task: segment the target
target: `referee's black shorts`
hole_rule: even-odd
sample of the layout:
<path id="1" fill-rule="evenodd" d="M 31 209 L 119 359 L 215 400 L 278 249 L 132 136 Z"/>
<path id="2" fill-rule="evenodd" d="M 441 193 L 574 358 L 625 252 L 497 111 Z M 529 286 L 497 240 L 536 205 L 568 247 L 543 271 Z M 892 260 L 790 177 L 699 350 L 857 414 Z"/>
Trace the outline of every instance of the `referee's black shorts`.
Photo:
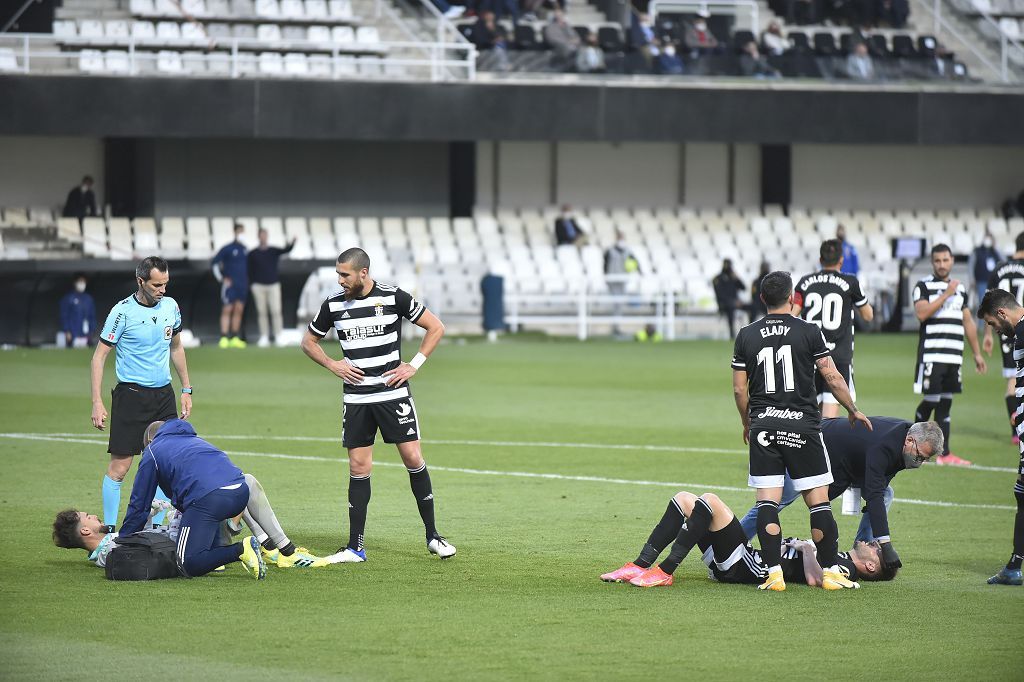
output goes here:
<path id="1" fill-rule="evenodd" d="M 177 417 L 177 407 L 172 384 L 157 388 L 146 388 L 133 383 L 118 383 L 112 391 L 108 453 L 115 455 L 139 455 L 143 448 L 143 436 L 148 425 L 154 421 L 173 419 Z"/>

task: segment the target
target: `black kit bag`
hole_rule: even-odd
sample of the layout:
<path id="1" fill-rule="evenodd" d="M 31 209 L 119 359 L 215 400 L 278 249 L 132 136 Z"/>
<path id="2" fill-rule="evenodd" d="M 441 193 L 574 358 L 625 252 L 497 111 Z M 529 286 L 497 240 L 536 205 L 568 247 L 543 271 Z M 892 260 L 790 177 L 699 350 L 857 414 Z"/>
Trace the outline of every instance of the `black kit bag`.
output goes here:
<path id="1" fill-rule="evenodd" d="M 165 534 L 152 532 L 140 532 L 116 538 L 116 546 L 108 555 L 105 566 L 106 579 L 130 581 L 152 580 L 181 577 L 176 560 L 176 543 Z"/>

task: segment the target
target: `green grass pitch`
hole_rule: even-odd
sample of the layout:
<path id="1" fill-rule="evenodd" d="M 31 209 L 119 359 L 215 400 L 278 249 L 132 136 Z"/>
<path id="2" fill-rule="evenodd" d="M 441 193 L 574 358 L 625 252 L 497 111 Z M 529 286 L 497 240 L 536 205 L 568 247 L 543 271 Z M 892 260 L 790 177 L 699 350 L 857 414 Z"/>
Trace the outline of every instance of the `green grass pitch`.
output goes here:
<path id="1" fill-rule="evenodd" d="M 0 676 L 4 679 L 226 679 L 285 676 L 295 679 L 649 679 L 660 676 L 708 679 L 1022 679 L 1024 588 L 986 586 L 985 579 L 1005 562 L 1011 545 L 1015 448 L 1010 444 L 997 357 L 986 377 L 965 368 L 965 393 L 953 403 L 953 450 L 992 471 L 929 467 L 897 476 L 891 523 L 905 569 L 893 584 L 864 584 L 858 592 L 829 593 L 797 585 L 782 594 L 711 583 L 697 556 L 687 557 L 672 588 L 646 590 L 600 583 L 597 575 L 633 558 L 672 494 L 682 487 L 700 493 L 709 485 L 740 513 L 753 502 L 746 483 L 746 457 L 730 390 L 729 345 L 722 341 L 649 345 L 532 340 L 443 345 L 413 382 L 443 532 L 458 548 L 458 557 L 443 563 L 427 553 L 407 476 L 393 447 L 378 444 L 367 532 L 368 563 L 305 571 L 270 568 L 267 580 L 257 584 L 237 564 L 221 576 L 145 583 L 111 583 L 79 553 L 53 547 L 49 528 L 56 511 L 69 505 L 98 512 L 106 444 L 89 423 L 88 351 L 17 350 L 0 353 L 0 528 Z M 195 393 L 193 424 L 262 481 L 290 537 L 320 553 L 332 553 L 347 536 L 347 470 L 340 442 L 341 383 L 294 349 L 230 351 L 204 348 L 188 352 Z M 858 336 L 857 386 L 865 413 L 911 417 L 917 401 L 911 390 L 915 336 Z M 799 504 L 782 513 L 783 532 L 808 536 L 806 509 Z M 843 542 L 850 542 L 857 520 L 837 512 Z M 104 392 L 112 388 L 111 360 Z"/>

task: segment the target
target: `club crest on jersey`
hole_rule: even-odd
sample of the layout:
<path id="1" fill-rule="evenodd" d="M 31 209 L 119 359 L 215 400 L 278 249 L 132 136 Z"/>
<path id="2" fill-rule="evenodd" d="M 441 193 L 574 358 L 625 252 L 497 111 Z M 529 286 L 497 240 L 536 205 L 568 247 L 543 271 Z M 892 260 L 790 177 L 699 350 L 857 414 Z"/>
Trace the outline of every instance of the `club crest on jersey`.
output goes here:
<path id="1" fill-rule="evenodd" d="M 384 305 L 383 301 L 379 300 L 374 304 L 374 310 L 375 316 L 380 317 L 384 316 Z"/>
<path id="2" fill-rule="evenodd" d="M 164 331 L 164 338 L 165 340 L 169 340 L 171 339 L 173 334 L 173 330 L 171 326 L 165 326 Z"/>

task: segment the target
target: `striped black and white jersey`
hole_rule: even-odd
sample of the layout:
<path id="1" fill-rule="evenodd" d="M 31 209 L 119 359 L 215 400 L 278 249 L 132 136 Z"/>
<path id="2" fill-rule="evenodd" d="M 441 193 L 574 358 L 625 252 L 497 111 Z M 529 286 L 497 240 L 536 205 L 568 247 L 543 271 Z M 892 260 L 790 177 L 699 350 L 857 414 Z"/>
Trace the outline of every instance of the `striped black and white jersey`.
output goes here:
<path id="1" fill-rule="evenodd" d="M 337 332 L 344 358 L 364 372 L 364 380 L 357 385 L 344 382 L 344 404 L 362 404 L 377 403 L 408 398 L 411 393 L 407 382 L 397 389 L 385 385 L 384 373 L 397 368 L 401 361 L 401 326 L 403 318 L 415 323 L 427 309 L 408 293 L 394 286 L 374 282 L 374 287 L 366 296 L 348 301 L 341 291 L 327 298 L 308 327 L 310 332 L 322 338 L 333 328 Z"/>
<path id="2" fill-rule="evenodd" d="M 794 290 L 794 296 L 798 304 L 802 306 L 800 314 L 803 319 L 816 325 L 821 329 L 836 364 L 851 364 L 853 359 L 854 341 L 854 310 L 869 303 L 855 275 L 835 271 L 823 270 L 800 278 Z"/>
<path id="3" fill-rule="evenodd" d="M 962 365 L 964 342 L 963 310 L 967 308 L 968 295 L 966 287 L 961 282 L 955 291 L 933 315 L 922 322 L 919 331 L 918 364 L 941 363 L 955 365 Z M 912 299 L 915 304 L 919 301 L 932 301 L 940 297 L 950 283 L 931 276 L 918 282 L 915 287 Z"/>

